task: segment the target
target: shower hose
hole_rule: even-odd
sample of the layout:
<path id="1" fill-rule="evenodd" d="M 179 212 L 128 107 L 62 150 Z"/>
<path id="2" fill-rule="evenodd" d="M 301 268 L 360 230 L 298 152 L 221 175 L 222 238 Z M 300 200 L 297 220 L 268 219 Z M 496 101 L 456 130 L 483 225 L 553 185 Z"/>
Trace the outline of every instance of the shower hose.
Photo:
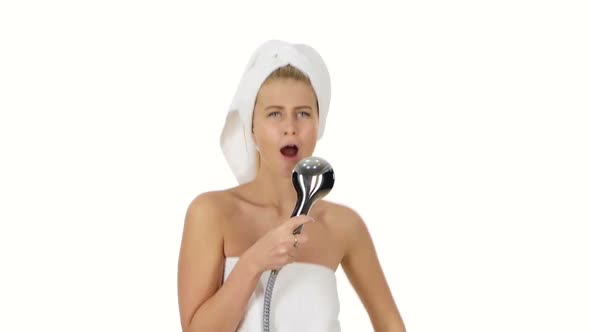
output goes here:
<path id="1" fill-rule="evenodd" d="M 267 284 L 265 292 L 264 300 L 263 317 L 263 332 L 270 332 L 270 308 L 273 290 L 276 279 L 280 269 L 275 269 L 271 271 Z M 300 234 L 303 227 L 303 225 L 299 225 L 293 232 L 293 235 Z"/>

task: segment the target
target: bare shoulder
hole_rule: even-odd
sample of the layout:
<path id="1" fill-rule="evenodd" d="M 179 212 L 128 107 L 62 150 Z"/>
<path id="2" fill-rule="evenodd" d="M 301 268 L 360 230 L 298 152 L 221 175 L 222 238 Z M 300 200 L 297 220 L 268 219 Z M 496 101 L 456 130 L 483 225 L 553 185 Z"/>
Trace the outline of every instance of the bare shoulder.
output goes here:
<path id="1" fill-rule="evenodd" d="M 183 241 L 183 246 L 192 246 L 200 244 L 204 247 L 210 245 L 217 245 L 223 241 L 223 208 L 225 199 L 222 191 L 208 191 L 200 194 L 193 198 L 187 208 L 184 222 Z"/>
<path id="2" fill-rule="evenodd" d="M 191 216 L 204 215 L 215 218 L 203 218 L 201 222 L 215 222 L 223 219 L 222 216 L 233 206 L 232 199 L 231 189 L 225 189 L 227 190 L 208 191 L 197 195 L 190 203 L 187 210 L 187 217 Z M 194 219 L 195 218 L 187 218 L 187 221 Z"/>
<path id="3" fill-rule="evenodd" d="M 231 195 L 226 190 L 210 191 L 199 194 L 190 202 L 186 211 L 184 223 L 183 238 L 182 247 L 199 245 L 203 250 L 211 252 L 216 252 L 208 249 L 212 247 L 217 248 L 223 244 L 225 225 L 228 213 L 231 209 Z"/>
<path id="4" fill-rule="evenodd" d="M 345 228 L 356 228 L 364 224 L 364 223 L 360 215 L 356 210 L 349 206 L 339 203 L 323 200 L 324 208 L 329 219 L 336 223 Z"/>
<path id="5" fill-rule="evenodd" d="M 325 211 L 326 216 L 325 220 L 329 223 L 331 228 L 337 231 L 345 253 L 349 251 L 358 238 L 359 234 L 363 234 L 367 231 L 365 223 L 359 212 L 358 212 L 352 207 L 339 203 L 323 200 L 323 208 Z"/>
<path id="6" fill-rule="evenodd" d="M 198 194 L 190 203 L 189 208 L 195 209 L 196 208 L 204 208 L 214 210 L 220 208 L 227 196 L 227 190 L 219 190 L 215 191 L 209 191 Z"/>

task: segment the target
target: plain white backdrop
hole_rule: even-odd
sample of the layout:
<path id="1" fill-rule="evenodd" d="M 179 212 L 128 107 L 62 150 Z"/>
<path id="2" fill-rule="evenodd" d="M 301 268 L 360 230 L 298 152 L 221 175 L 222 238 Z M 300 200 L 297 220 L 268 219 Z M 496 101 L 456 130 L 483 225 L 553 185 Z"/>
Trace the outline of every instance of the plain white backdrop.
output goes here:
<path id="1" fill-rule="evenodd" d="M 315 153 L 331 162 L 336 174 L 336 186 L 326 199 L 348 205 L 361 215 L 370 229 L 386 276 L 408 331 L 590 331 L 590 231 L 590 121 L 589 11 L 584 1 L 426 1 L 341 3 L 257 1 L 215 2 L 118 0 L 114 1 L 2 1 L 0 11 L 0 331 L 180 331 L 176 287 L 177 259 L 186 207 L 201 192 L 227 188 L 237 184 L 219 149 L 219 136 L 227 110 L 249 56 L 260 43 L 273 38 L 309 44 L 320 52 L 330 69 L 333 91 L 325 135 Z M 343 331 L 371 331 L 370 319 L 341 269 L 337 273 Z"/>

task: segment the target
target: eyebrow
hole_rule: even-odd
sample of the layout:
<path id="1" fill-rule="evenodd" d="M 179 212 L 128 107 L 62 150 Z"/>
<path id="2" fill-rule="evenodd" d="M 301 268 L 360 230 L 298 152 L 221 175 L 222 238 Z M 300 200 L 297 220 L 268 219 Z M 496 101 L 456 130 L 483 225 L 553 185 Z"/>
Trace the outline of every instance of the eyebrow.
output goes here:
<path id="1" fill-rule="evenodd" d="M 265 108 L 265 111 L 269 109 L 275 108 L 278 109 L 286 109 L 282 106 L 276 105 L 270 105 Z M 312 110 L 311 106 L 303 105 L 302 106 L 298 106 L 294 108 L 295 110 L 302 109 L 307 109 Z"/>

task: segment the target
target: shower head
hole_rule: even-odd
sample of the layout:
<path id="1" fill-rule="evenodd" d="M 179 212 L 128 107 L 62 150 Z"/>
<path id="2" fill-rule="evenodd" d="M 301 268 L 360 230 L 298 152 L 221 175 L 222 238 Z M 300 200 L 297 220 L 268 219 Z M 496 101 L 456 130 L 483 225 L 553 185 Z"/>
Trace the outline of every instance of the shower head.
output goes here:
<path id="1" fill-rule="evenodd" d="M 297 194 L 297 201 L 292 217 L 308 213 L 313 204 L 328 194 L 334 186 L 335 179 L 333 170 L 330 164 L 325 160 L 318 157 L 312 156 L 303 159 L 298 162 L 295 167 L 292 174 L 292 181 Z M 304 226 L 302 224 L 294 230 L 294 234 L 299 234 Z"/>

